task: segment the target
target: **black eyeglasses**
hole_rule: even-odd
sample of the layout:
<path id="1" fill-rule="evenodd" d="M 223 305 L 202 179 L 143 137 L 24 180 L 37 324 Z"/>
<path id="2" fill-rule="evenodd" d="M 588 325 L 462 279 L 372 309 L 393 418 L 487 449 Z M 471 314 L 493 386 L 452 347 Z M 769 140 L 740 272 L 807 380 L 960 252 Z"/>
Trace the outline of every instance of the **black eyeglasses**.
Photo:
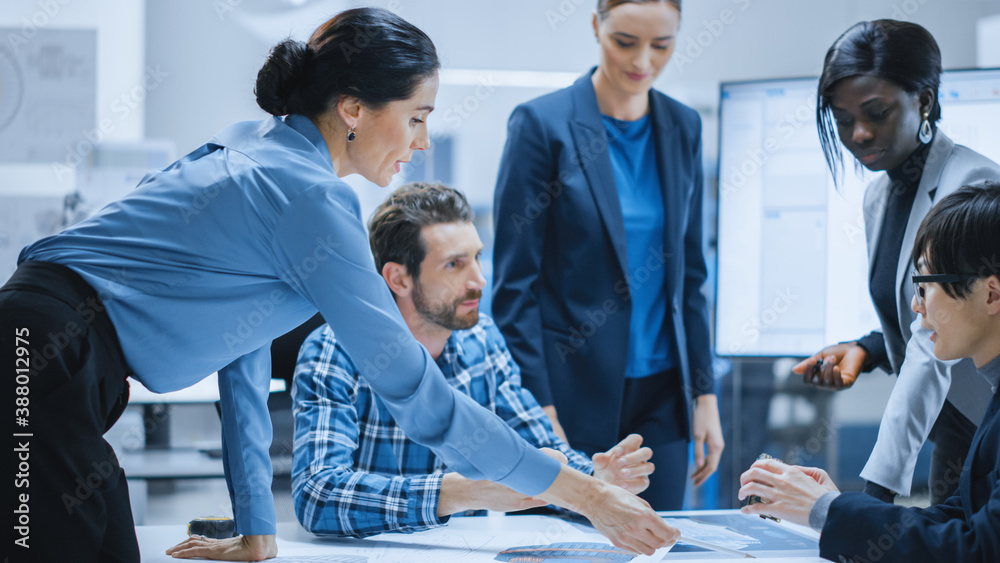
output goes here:
<path id="1" fill-rule="evenodd" d="M 917 299 L 918 305 L 922 307 L 924 305 L 925 289 L 920 285 L 924 283 L 955 283 L 982 277 L 980 274 L 973 273 L 951 274 L 937 274 L 919 275 L 917 271 L 913 271 L 911 277 L 914 288 L 914 295 Z"/>

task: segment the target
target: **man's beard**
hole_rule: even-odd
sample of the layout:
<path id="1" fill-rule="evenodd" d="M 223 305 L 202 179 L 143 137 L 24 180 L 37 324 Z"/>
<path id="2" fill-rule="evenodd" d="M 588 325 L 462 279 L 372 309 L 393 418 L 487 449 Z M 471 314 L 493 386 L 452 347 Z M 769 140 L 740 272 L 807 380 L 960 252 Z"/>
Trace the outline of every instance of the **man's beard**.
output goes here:
<path id="1" fill-rule="evenodd" d="M 420 281 L 414 281 L 413 301 L 416 311 L 426 320 L 450 330 L 463 330 L 471 328 L 477 324 L 479 319 L 478 307 L 461 316 L 457 312 L 460 305 L 467 301 L 480 299 L 482 295 L 482 290 L 470 290 L 463 296 L 449 303 L 431 303 L 424 293 Z"/>

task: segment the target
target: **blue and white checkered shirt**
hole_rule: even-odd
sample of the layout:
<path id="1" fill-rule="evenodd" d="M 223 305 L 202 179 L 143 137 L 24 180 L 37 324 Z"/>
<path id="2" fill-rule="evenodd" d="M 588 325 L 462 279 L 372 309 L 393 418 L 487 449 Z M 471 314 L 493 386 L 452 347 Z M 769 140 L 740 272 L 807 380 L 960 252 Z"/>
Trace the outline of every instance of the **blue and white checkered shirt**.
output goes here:
<path id="1" fill-rule="evenodd" d="M 359 373 L 327 324 L 310 334 L 300 350 L 293 383 L 295 433 L 292 484 L 296 514 L 303 527 L 316 534 L 361 537 L 391 531 L 411 533 L 443 525 L 449 519 L 436 516 L 443 474 L 449 470 L 431 450 L 408 439 Z M 549 420 L 529 391 L 521 386 L 520 372 L 493 320 L 481 314 L 479 323 L 469 330 L 454 331 L 436 361 L 450 384 L 496 414 L 532 445 L 557 449 L 567 456 L 569 466 L 587 474 L 593 474 L 592 462 L 554 434 Z M 489 440 L 489 429 L 472 433 L 473 439 L 466 447 L 473 451 Z"/>

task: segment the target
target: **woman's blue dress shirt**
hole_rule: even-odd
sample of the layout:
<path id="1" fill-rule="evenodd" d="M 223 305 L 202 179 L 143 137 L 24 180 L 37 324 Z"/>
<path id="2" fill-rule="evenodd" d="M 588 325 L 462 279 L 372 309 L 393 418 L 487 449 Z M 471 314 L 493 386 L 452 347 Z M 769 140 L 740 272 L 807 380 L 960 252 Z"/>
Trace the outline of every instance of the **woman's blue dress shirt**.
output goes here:
<path id="1" fill-rule="evenodd" d="M 126 359 L 136 378 L 152 391 L 165 392 L 187 387 L 218 370 L 222 412 L 224 462 L 238 530 L 241 534 L 274 534 L 275 526 L 268 447 L 272 435 L 267 407 L 271 341 L 305 321 L 319 309 L 367 380 L 411 438 L 435 450 L 447 464 L 471 479 L 491 479 L 532 497 L 546 489 L 559 473 L 559 463 L 528 445 L 501 420 L 449 385 L 432 359 L 407 328 L 386 285 L 375 269 L 354 191 L 336 176 L 323 136 L 307 117 L 291 116 L 236 124 L 166 169 L 148 175 L 133 192 L 86 221 L 24 248 L 19 259 L 61 263 L 78 272 L 100 295 L 115 326 Z"/>
<path id="2" fill-rule="evenodd" d="M 665 217 L 661 178 L 657 166 L 655 139 L 652 134 L 652 119 L 649 114 L 635 121 L 625 121 L 602 115 L 609 140 L 609 152 L 624 222 L 632 303 L 629 333 L 629 347 L 625 378 L 646 377 L 674 367 L 670 343 L 673 339 L 671 319 L 667 314 L 666 285 L 666 269 L 662 257 L 665 233 Z"/>

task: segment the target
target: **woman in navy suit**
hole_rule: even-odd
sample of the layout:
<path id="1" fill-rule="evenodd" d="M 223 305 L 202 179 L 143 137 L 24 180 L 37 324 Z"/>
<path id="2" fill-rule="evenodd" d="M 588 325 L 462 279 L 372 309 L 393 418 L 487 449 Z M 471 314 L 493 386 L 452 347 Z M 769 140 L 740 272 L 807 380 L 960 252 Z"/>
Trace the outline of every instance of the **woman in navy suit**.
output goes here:
<path id="1" fill-rule="evenodd" d="M 656 472 L 642 497 L 658 510 L 681 509 L 685 490 L 690 436 L 695 438 L 696 465 L 692 480 L 698 485 L 716 469 L 723 445 L 711 366 L 707 304 L 702 289 L 707 274 L 702 248 L 702 204 L 701 121 L 696 112 L 652 88 L 653 82 L 673 54 L 681 1 L 600 0 L 592 22 L 601 53 L 600 64 L 569 87 L 522 104 L 511 115 L 495 196 L 495 274 L 493 312 L 529 389 L 537 396 L 558 431 L 576 448 L 592 454 L 609 448 L 630 433 L 640 433 L 652 451 Z"/>

